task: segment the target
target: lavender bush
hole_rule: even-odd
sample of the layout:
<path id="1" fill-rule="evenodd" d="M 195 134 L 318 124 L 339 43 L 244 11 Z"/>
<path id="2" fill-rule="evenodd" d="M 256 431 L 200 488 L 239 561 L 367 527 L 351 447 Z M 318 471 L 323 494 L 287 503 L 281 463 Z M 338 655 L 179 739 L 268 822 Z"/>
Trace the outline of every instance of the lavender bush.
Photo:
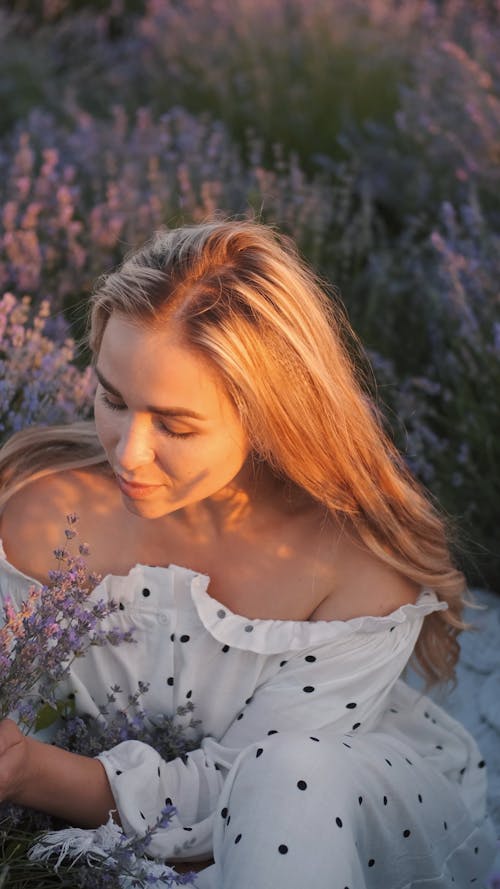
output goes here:
<path id="1" fill-rule="evenodd" d="M 31 317 L 48 301 L 52 325 L 62 312 L 76 339 L 81 335 L 85 304 L 93 281 L 157 228 L 225 214 L 255 215 L 288 231 L 325 278 L 339 285 L 354 325 L 373 357 L 379 393 L 399 443 L 413 469 L 459 520 L 469 541 L 458 555 L 472 582 L 496 586 L 500 564 L 495 537 L 498 495 L 493 468 L 500 462 L 497 400 L 499 365 L 498 249 L 500 128 L 498 47 L 500 27 L 497 5 L 476 0 L 402 4 L 393 0 L 291 0 L 252 0 L 169 3 L 165 0 L 82 4 L 73 0 L 48 1 L 36 8 L 22 0 L 12 0 L 1 13 L 0 82 L 7 83 L 6 102 L 0 104 L 4 135 L 0 141 L 0 199 L 4 229 L 0 236 L 0 291 L 31 295 Z M 42 414 L 7 390 L 0 414 L 9 417 L 0 436 Z M 46 335 L 60 352 L 68 333 L 54 327 Z M 73 353 L 67 372 L 83 373 L 86 355 Z M 74 407 L 76 416 L 89 410 L 90 396 Z M 26 372 L 11 361 L 12 384 Z M 47 411 L 55 393 L 51 388 L 44 403 Z M 70 398 L 63 409 L 71 415 Z"/>
<path id="2" fill-rule="evenodd" d="M 49 300 L 42 300 L 36 312 L 32 312 L 30 296 L 17 299 L 12 293 L 5 292 L 0 299 L 0 440 L 26 426 L 36 423 L 52 423 L 69 422 L 77 418 L 85 419 L 90 415 L 95 385 L 90 367 L 81 371 L 72 364 L 75 354 L 75 343 L 62 316 L 52 318 Z"/>
<path id="3" fill-rule="evenodd" d="M 49 297 L 52 311 L 75 308 L 70 317 L 82 319 L 83 304 L 96 277 L 119 261 L 126 250 L 139 244 L 158 226 L 208 219 L 225 207 L 228 214 L 256 214 L 270 222 L 280 222 L 318 262 L 326 263 L 325 233 L 335 228 L 339 238 L 345 226 L 353 237 L 370 226 L 365 205 L 360 212 L 350 200 L 348 179 L 330 186 L 320 179 L 309 181 L 296 158 L 285 159 L 276 145 L 273 168 L 264 165 L 262 144 L 256 139 L 249 139 L 250 166 L 243 163 L 223 124 L 196 117 L 177 107 L 156 120 L 146 107 L 129 117 L 122 106 L 114 106 L 111 120 L 103 121 L 76 110 L 71 131 L 59 125 L 52 115 L 36 111 L 14 131 L 8 141 L 8 149 L 0 160 L 3 231 L 0 237 L 0 288 L 29 292 L 36 302 Z M 345 242 L 338 250 L 346 252 Z"/>

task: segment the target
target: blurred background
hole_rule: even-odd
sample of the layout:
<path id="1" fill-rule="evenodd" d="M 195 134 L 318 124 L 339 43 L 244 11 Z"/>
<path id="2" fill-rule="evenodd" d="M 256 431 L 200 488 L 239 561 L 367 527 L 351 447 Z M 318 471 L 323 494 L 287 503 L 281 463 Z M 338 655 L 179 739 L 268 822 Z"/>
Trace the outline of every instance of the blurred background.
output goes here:
<path id="1" fill-rule="evenodd" d="M 91 415 L 92 383 L 86 350 L 75 344 L 82 335 L 86 300 L 95 280 L 159 227 L 209 219 L 216 213 L 271 222 L 295 238 L 305 258 L 338 290 L 373 366 L 368 383 L 408 464 L 453 519 L 458 531 L 456 559 L 474 585 L 500 592 L 500 52 L 500 2 L 494 0 L 138 0 L 2 0 L 0 14 L 0 441 L 28 423 L 65 421 Z"/>

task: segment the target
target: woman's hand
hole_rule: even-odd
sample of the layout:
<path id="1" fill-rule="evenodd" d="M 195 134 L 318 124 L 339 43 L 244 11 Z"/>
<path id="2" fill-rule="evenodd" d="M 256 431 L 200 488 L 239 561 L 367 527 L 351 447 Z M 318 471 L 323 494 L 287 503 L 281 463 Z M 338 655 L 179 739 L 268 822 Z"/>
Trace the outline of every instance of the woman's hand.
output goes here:
<path id="1" fill-rule="evenodd" d="M 0 801 L 8 800 L 13 802 L 18 795 L 22 794 L 24 784 L 30 780 L 29 769 L 30 747 L 28 738 L 22 734 L 16 723 L 9 719 L 4 719 L 0 724 Z"/>
<path id="2" fill-rule="evenodd" d="M 72 753 L 23 734 L 12 720 L 6 719 L 0 722 L 0 801 L 5 800 L 52 814 L 71 823 L 87 827 L 97 827 L 107 821 L 110 811 L 117 810 L 104 768 L 99 760 Z M 114 819 L 119 823 L 117 815 Z"/>

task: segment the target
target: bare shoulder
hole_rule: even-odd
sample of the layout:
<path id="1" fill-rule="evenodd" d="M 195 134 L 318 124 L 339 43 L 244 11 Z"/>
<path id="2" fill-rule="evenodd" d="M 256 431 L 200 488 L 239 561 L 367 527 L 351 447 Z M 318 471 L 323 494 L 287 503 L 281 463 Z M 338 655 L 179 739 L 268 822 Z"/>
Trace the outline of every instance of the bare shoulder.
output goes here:
<path id="1" fill-rule="evenodd" d="M 105 474 L 94 467 L 89 468 L 55 472 L 31 482 L 14 494 L 7 503 L 2 513 L 0 531 L 5 551 L 10 562 L 26 574 L 42 581 L 46 580 L 48 570 L 53 566 L 53 550 L 65 543 L 66 515 L 76 513 L 79 517 L 78 529 L 82 540 L 87 541 L 99 503 L 106 502 L 113 491 L 110 481 Z"/>
<path id="2" fill-rule="evenodd" d="M 391 613 L 403 605 L 415 603 L 420 590 L 418 584 L 389 565 L 365 546 L 354 534 L 344 529 L 337 533 L 334 552 L 334 557 L 332 589 L 310 618 L 314 620 L 346 620 L 363 616 L 383 616 Z"/>

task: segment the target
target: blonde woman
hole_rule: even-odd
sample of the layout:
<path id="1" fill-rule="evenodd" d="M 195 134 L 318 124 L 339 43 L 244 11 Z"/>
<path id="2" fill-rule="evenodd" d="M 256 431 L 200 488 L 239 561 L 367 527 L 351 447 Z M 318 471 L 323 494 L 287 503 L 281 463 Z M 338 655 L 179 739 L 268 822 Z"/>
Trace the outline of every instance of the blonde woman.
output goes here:
<path id="1" fill-rule="evenodd" d="M 169 800 L 178 808 L 172 827 L 156 836 L 151 851 L 167 860 L 214 861 L 198 872 L 199 889 L 388 889 L 480 886 L 491 860 L 493 839 L 485 811 L 485 766 L 470 735 L 429 700 L 408 688 L 399 678 L 412 654 L 430 684 L 453 678 L 465 581 L 451 562 L 443 522 L 390 443 L 357 379 L 347 350 L 348 326 L 289 243 L 262 225 L 244 222 L 217 222 L 160 233 L 101 282 L 91 302 L 90 339 L 98 381 L 94 424 L 18 432 L 0 453 L 3 554 L 0 577 L 1 592 L 22 599 L 31 581 L 46 582 L 65 513 L 78 513 L 82 538 L 90 544 L 90 567 L 104 576 L 95 595 L 117 598 L 121 610 L 112 618 L 134 628 L 138 645 L 126 651 L 98 647 L 73 669 L 73 686 L 79 711 L 96 714 L 111 685 L 120 686 L 125 701 L 140 680 L 151 683 L 144 703 L 147 711 L 171 713 L 191 699 L 202 722 L 199 747 L 183 759 L 165 763 L 151 746 L 128 740 L 92 760 L 21 736 L 10 719 L 0 725 L 0 796 L 58 815 L 78 826 L 97 827 L 113 809 L 127 834 L 142 833 Z"/>

